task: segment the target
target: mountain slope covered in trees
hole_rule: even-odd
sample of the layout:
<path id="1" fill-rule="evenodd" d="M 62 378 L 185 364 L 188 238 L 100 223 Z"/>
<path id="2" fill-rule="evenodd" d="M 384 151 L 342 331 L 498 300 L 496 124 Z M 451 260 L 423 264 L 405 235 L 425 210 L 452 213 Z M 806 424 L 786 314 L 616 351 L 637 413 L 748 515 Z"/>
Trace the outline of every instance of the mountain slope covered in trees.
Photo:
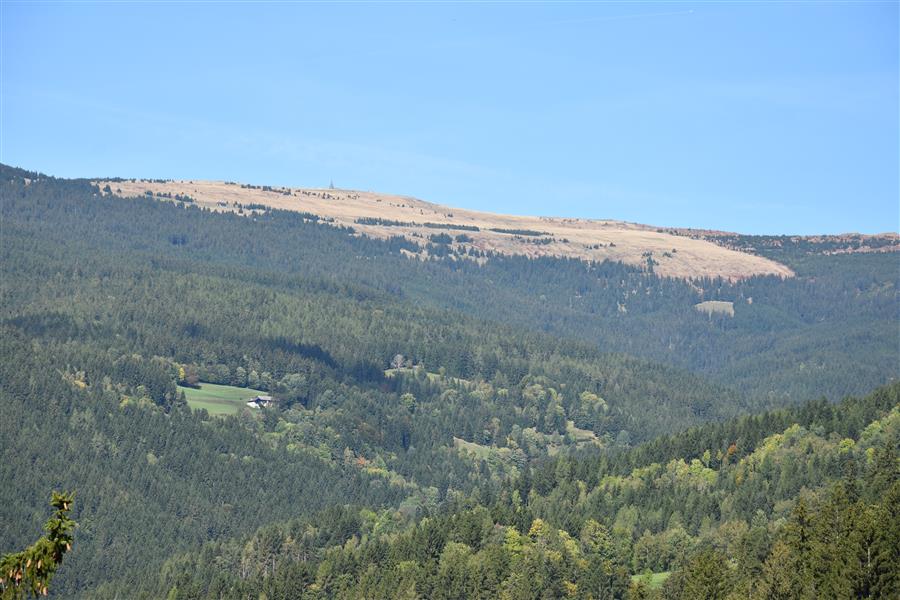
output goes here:
<path id="1" fill-rule="evenodd" d="M 728 521 L 752 522 L 760 510 L 771 542 L 799 497 L 832 484 L 850 455 L 862 489 L 890 490 L 866 483 L 886 443 L 896 432 L 896 387 L 834 410 L 825 400 L 800 409 L 738 417 L 823 396 L 835 400 L 897 378 L 896 320 L 898 312 L 896 254 L 794 255 L 797 277 L 682 281 L 618 263 L 491 255 L 461 259 L 456 242 L 371 239 L 308 214 L 271 210 L 251 218 L 202 210 L 187 202 L 112 198 L 87 181 L 57 179 L 2 166 L 0 173 L 0 410 L 0 553 L 24 546 L 39 528 L 50 489 L 77 489 L 75 545 L 53 584 L 63 597 L 141 589 L 148 594 L 210 593 L 214 589 L 372 596 L 387 588 L 426 595 L 446 583 L 464 594 L 474 584 L 518 599 L 527 581 L 506 581 L 527 560 L 550 591 L 598 598 L 599 588 L 628 592 L 628 574 L 682 569 Z M 222 418 L 190 409 L 179 387 L 199 381 L 264 390 L 278 406 Z M 700 313 L 694 305 L 707 299 L 734 303 L 734 316 Z M 496 570 L 471 576 L 466 565 L 486 564 L 482 551 L 495 553 Z M 187 566 L 184 560 L 199 549 L 214 562 Z M 758 573 L 721 572 L 753 586 Z M 417 247 L 432 256 L 428 261 L 407 258 Z M 753 460 L 765 466 L 765 479 L 754 478 Z M 296 544 L 273 548 L 261 535 Z M 874 500 L 869 491 L 841 506 Z M 316 525 L 323 518 L 336 523 L 333 530 Z"/>
<path id="2" fill-rule="evenodd" d="M 658 277 L 650 271 L 611 262 L 587 264 L 577 260 L 493 256 L 482 264 L 469 260 L 452 260 L 457 247 L 422 240 L 434 260 L 424 262 L 405 258 L 404 251 L 420 247 L 406 239 L 372 240 L 319 221 L 314 215 L 273 210 L 252 218 L 207 213 L 183 202 L 183 208 L 142 198 L 126 202 L 106 196 L 87 182 L 57 180 L 5 168 L 4 215 L 8 235 L 20 234 L 31 251 L 39 251 L 45 240 L 80 245 L 82 251 L 136 252 L 174 265 L 181 261 L 203 262 L 203 270 L 243 267 L 244 275 L 268 283 L 294 279 L 293 287 L 331 285 L 396 299 L 405 304 L 425 305 L 584 341 L 607 352 L 623 352 L 697 372 L 757 398 L 768 398 L 773 405 L 824 395 L 835 400 L 849 393 L 863 393 L 889 380 L 900 357 L 894 338 L 894 320 L 900 309 L 896 253 L 822 255 L 814 244 L 779 245 L 778 259 L 797 270 L 796 278 L 758 277 L 734 283 L 717 279 L 688 282 Z M 705 315 L 693 307 L 707 299 L 733 302 L 735 316 Z M 25 186 L 26 174 L 36 181 Z"/>
<path id="3" fill-rule="evenodd" d="M 207 544 L 201 551 L 172 557 L 159 574 L 148 573 L 142 594 L 180 598 L 242 598 L 265 594 L 267 598 L 653 598 L 893 598 L 900 590 L 900 544 L 898 450 L 900 442 L 900 387 L 896 384 L 862 399 L 850 399 L 835 407 L 818 401 L 797 409 L 732 420 L 721 425 L 706 425 L 630 450 L 592 458 L 571 457 L 548 461 L 505 487 L 484 489 L 410 526 L 390 511 L 379 512 L 346 505 L 310 518 L 265 526 L 247 538 Z M 654 586 L 652 572 L 664 574 L 664 586 Z M 687 444 L 692 454 L 678 454 Z"/>

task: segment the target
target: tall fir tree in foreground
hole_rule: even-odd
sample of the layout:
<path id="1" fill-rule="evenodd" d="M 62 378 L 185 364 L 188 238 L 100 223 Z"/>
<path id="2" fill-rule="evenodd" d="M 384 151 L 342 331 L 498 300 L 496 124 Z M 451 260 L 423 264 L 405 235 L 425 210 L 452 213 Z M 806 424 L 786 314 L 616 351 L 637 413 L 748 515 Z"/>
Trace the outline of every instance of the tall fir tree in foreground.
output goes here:
<path id="1" fill-rule="evenodd" d="M 69 517 L 75 495 L 70 492 L 59 493 L 53 492 L 51 502 L 56 511 L 43 528 L 48 532 L 32 545 L 21 552 L 4 555 L 0 562 L 0 600 L 9 600 L 25 598 L 30 594 L 36 597 L 47 595 L 51 579 L 61 563 L 65 553 L 71 550 L 76 522 Z"/>

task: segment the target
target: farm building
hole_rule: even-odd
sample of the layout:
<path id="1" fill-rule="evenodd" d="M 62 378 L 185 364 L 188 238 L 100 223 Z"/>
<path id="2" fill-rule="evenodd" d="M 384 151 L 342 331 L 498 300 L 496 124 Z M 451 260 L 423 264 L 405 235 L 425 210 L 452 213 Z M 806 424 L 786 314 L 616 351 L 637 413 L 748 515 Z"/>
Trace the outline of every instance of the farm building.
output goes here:
<path id="1" fill-rule="evenodd" d="M 246 402 L 247 406 L 251 408 L 256 408 L 267 407 L 274 403 L 272 396 L 268 395 L 258 395 L 253 399 Z"/>

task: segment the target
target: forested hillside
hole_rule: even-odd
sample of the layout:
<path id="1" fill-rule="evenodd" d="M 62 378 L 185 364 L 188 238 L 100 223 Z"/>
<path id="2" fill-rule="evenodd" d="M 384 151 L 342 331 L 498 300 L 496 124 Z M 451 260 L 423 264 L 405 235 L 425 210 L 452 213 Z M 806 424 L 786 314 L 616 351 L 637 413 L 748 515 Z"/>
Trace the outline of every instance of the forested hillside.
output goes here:
<path id="1" fill-rule="evenodd" d="M 138 200 L 131 206 L 97 199 L 89 185 L 55 180 L 25 184 L 21 178 L 8 181 L 3 204 L 3 407 L 3 482 L 3 522 L 11 524 L 1 537 L 12 546 L 29 538 L 41 515 L 46 489 L 60 486 L 79 490 L 80 547 L 60 570 L 60 590 L 74 591 L 142 564 L 157 564 L 173 549 L 352 499 L 376 508 L 387 503 L 411 515 L 473 488 L 484 476 L 502 478 L 556 449 L 579 444 L 570 428 L 596 433 L 594 444 L 628 443 L 667 429 L 736 413 L 742 406 L 730 392 L 688 373 L 621 355 L 602 354 L 585 345 L 412 304 L 355 274 L 380 272 L 362 267 L 342 275 L 340 263 L 359 259 L 406 261 L 391 255 L 392 245 L 351 237 L 345 232 L 299 219 L 280 225 L 300 251 L 296 270 L 284 242 L 282 259 L 252 265 L 247 254 L 268 252 L 254 222 Z M 258 387 L 280 398 L 280 409 L 223 420 L 189 410 L 176 386 L 194 374 L 204 381 Z M 172 242 L 172 226 L 186 236 L 207 235 L 216 243 L 210 251 L 193 253 Z M 492 468 L 482 470 L 454 447 L 454 437 L 493 454 Z M 153 546 L 136 543 L 154 522 L 160 522 Z M 384 374 L 391 360 L 402 352 L 409 367 Z M 314 261 L 334 263 L 333 277 Z M 236 229 L 216 232 L 217 220 Z"/>
<path id="2" fill-rule="evenodd" d="M 900 590 L 900 484 L 897 449 L 900 442 L 900 385 L 895 384 L 862 399 L 850 399 L 835 407 L 818 401 L 797 409 L 732 420 L 722 425 L 706 425 L 630 450 L 592 458 L 562 458 L 546 463 L 502 488 L 486 488 L 410 526 L 397 514 L 344 505 L 307 518 L 265 526 L 249 537 L 204 545 L 203 550 L 173 557 L 159 573 L 148 573 L 142 593 L 149 597 L 194 598 L 395 598 L 739 598 L 894 598 Z"/>
<path id="3" fill-rule="evenodd" d="M 430 261 L 409 259 L 407 239 L 374 240 L 300 212 L 265 211 L 250 217 L 200 210 L 192 202 L 113 198 L 86 181 L 57 179 L 2 166 L 0 176 L 0 554 L 22 547 L 38 532 L 51 489 L 77 490 L 73 517 L 81 524 L 52 589 L 61 596 L 116 594 L 124 589 L 186 597 L 265 593 L 270 597 L 323 596 L 380 597 L 385 589 L 432 598 L 441 589 L 523 598 L 530 583 L 552 596 L 619 597 L 628 591 L 630 574 L 682 570 L 667 586 L 686 586 L 697 551 L 732 552 L 712 543 L 739 523 L 766 530 L 765 544 L 755 549 L 763 566 L 801 497 L 814 512 L 829 506 L 821 491 L 842 477 L 859 490 L 847 501 L 881 520 L 895 465 L 897 386 L 835 408 L 828 402 L 893 381 L 898 376 L 896 254 L 798 257 L 798 277 L 688 281 L 656 277 L 652 267 L 487 255 L 464 259 L 453 241 L 429 240 Z M 207 382 L 271 394 L 273 405 L 220 417 L 190 407 L 184 393 Z M 756 590 L 759 574 L 729 567 L 720 576 Z M 694 305 L 707 300 L 733 302 L 733 315 L 699 312 Z M 753 417 L 739 416 L 822 397 L 828 400 Z"/>
<path id="4" fill-rule="evenodd" d="M 587 264 L 577 260 L 492 256 L 485 262 L 455 260 L 458 246 L 421 240 L 435 258 L 425 262 L 407 259 L 401 251 L 416 248 L 409 240 L 397 238 L 386 242 L 353 235 L 348 228 L 336 228 L 302 213 L 272 210 L 249 218 L 231 214 L 215 214 L 192 207 L 190 202 L 162 203 L 144 197 L 127 202 L 105 196 L 87 182 L 55 180 L 32 173 L 33 184 L 23 185 L 27 172 L 4 169 L 4 216 L 7 232 L 22 232 L 37 253 L 49 241 L 69 247 L 77 243 L 82 251 L 134 252 L 154 260 L 148 264 L 176 268 L 182 260 L 202 264 L 202 273 L 242 271 L 244 277 L 263 284 L 344 289 L 352 297 L 374 296 L 398 300 L 403 306 L 424 305 L 587 342 L 605 352 L 626 353 L 694 371 L 774 406 L 824 395 L 834 400 L 851 393 L 863 393 L 891 379 L 900 356 L 894 337 L 894 320 L 899 311 L 897 253 L 822 255 L 816 244 L 780 244 L 776 257 L 799 272 L 796 278 L 757 277 L 733 283 L 722 280 L 682 281 L 653 275 L 651 261 L 644 270 L 609 262 Z M 694 306 L 709 299 L 733 302 L 733 316 L 700 313 Z M 464 358 L 459 375 L 467 378 L 476 365 Z"/>

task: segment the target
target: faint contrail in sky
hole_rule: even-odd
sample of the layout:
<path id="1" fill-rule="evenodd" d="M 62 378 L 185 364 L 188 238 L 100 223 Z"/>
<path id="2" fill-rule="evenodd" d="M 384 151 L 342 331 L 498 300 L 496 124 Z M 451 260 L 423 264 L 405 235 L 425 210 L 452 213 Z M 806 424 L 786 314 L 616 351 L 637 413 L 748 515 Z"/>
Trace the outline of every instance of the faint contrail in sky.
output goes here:
<path id="1" fill-rule="evenodd" d="M 595 17 L 587 17 L 583 18 L 554 21 L 546 23 L 552 25 L 610 21 L 617 20 L 634 19 L 650 17 L 657 17 L 693 14 L 695 10 L 684 10 L 682 11 L 663 12 L 651 13 L 638 13 L 623 15 L 619 15 Z"/>

